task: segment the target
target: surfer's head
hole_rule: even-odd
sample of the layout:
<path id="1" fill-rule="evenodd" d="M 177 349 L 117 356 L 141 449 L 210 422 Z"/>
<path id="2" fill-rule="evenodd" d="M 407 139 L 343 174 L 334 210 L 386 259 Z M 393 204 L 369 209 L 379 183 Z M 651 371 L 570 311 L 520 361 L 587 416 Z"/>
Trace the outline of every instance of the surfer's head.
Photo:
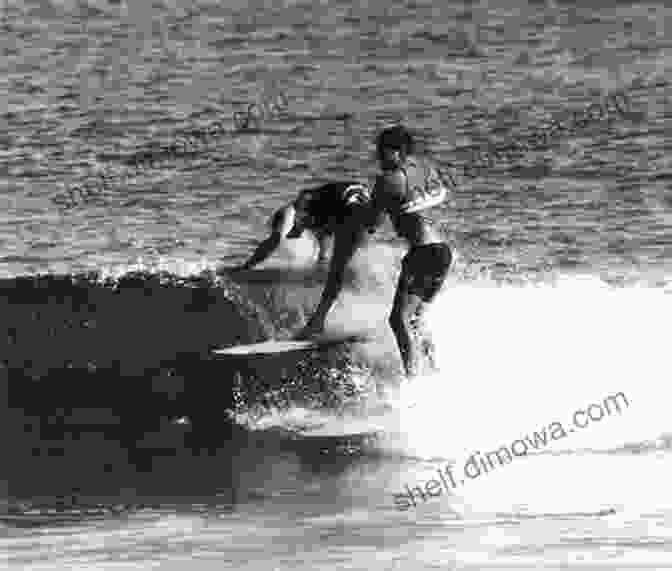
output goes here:
<path id="1" fill-rule="evenodd" d="M 401 166 L 408 155 L 413 154 L 415 149 L 415 144 L 412 134 L 402 125 L 396 125 L 383 129 L 379 134 L 376 141 L 376 152 L 377 158 L 383 170 L 389 170 L 397 168 Z"/>

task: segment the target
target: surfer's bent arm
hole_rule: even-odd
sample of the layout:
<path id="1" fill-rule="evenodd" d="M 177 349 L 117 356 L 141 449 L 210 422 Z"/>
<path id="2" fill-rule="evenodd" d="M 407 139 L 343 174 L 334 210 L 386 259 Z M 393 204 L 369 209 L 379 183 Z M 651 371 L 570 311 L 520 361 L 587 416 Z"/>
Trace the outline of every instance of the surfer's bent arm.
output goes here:
<path id="1" fill-rule="evenodd" d="M 281 209 L 274 214 L 271 224 L 271 234 L 260 244 L 252 255 L 239 269 L 244 270 L 250 269 L 267 259 L 278 247 L 282 239 L 286 237 L 294 225 L 295 215 L 295 211 L 294 207 L 290 205 Z"/>

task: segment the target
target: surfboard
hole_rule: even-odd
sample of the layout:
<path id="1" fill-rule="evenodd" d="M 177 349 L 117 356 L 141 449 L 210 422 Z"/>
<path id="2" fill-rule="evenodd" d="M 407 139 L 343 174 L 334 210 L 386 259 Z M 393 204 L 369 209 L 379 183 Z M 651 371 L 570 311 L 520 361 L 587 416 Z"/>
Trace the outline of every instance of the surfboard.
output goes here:
<path id="1" fill-rule="evenodd" d="M 332 345 L 336 345 L 351 342 L 361 342 L 366 340 L 361 337 L 353 335 L 349 336 L 327 337 L 300 341 L 290 340 L 283 341 L 273 340 L 250 344 L 239 345 L 231 347 L 213 350 L 213 353 L 219 357 L 240 356 L 252 357 L 257 356 L 313 350 Z"/>
<path id="2" fill-rule="evenodd" d="M 309 450 L 317 448 L 328 450 L 360 450 L 366 447 L 375 446 L 385 439 L 386 432 L 381 426 L 369 425 L 362 425 L 349 427 L 326 426 L 316 429 L 291 431 L 286 434 L 288 441 L 296 445 L 308 447 Z"/>

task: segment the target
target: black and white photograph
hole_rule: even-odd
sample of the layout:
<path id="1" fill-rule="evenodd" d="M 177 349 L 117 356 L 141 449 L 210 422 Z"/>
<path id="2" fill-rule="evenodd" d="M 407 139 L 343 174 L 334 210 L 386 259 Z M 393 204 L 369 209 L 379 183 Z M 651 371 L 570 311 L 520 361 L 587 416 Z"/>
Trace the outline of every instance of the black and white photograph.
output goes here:
<path id="1" fill-rule="evenodd" d="M 665 0 L 359 0 L 0 0 L 0 567 L 9 571 L 170 570 L 386 570 L 672 569 L 672 422 L 666 400 L 672 319 L 672 4 Z"/>

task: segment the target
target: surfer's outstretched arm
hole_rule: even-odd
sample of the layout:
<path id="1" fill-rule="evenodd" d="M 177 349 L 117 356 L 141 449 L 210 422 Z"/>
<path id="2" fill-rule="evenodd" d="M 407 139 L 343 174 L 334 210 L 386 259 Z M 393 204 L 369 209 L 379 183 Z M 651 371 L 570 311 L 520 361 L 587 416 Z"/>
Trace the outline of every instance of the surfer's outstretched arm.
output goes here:
<path id="1" fill-rule="evenodd" d="M 276 250 L 279 245 L 282 238 L 280 234 L 276 232 L 274 232 L 260 244 L 250 258 L 237 269 L 244 270 L 252 269 L 252 268 L 266 259 Z"/>
<path id="2" fill-rule="evenodd" d="M 247 270 L 252 268 L 270 257 L 280 244 L 281 240 L 287 236 L 293 226 L 295 217 L 295 211 L 294 207 L 290 205 L 279 210 L 274 214 L 271 225 L 272 229 L 270 236 L 263 241 L 248 260 L 237 269 L 242 270 Z"/>
<path id="3" fill-rule="evenodd" d="M 306 339 L 324 329 L 324 324 L 328 313 L 341 290 L 343 285 L 346 268 L 355 252 L 364 241 L 367 233 L 375 230 L 370 207 L 355 207 L 350 215 L 339 227 L 335 233 L 334 250 L 326 284 L 319 303 L 315 311 L 305 327 L 295 336 L 296 340 Z"/>

